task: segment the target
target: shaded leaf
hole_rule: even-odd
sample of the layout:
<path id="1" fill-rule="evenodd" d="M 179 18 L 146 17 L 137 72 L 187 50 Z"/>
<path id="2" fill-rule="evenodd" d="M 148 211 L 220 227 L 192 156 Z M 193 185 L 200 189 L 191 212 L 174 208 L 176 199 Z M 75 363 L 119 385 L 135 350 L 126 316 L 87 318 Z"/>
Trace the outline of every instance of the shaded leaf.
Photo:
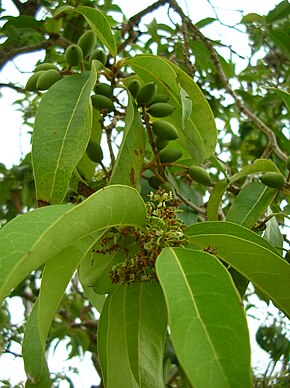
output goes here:
<path id="1" fill-rule="evenodd" d="M 204 252 L 181 248 L 165 248 L 158 257 L 156 265 L 158 276 L 165 296 L 169 317 L 169 324 L 172 342 L 181 365 L 192 385 L 198 387 L 251 387 L 250 346 L 246 320 L 243 308 L 237 292 L 226 269 L 214 256 Z"/>
<path id="2" fill-rule="evenodd" d="M 286 105 L 289 112 L 290 112 L 290 94 L 285 91 L 275 88 L 270 88 L 268 89 L 273 91 L 283 99 Z"/>
<path id="3" fill-rule="evenodd" d="M 129 94 L 128 106 L 126 112 L 125 127 L 122 141 L 118 156 L 114 166 L 110 180 L 110 184 L 120 183 L 135 187 L 139 181 L 144 159 L 145 139 L 145 129 L 141 120 L 141 117 L 136 105 L 133 101 L 131 96 Z"/>

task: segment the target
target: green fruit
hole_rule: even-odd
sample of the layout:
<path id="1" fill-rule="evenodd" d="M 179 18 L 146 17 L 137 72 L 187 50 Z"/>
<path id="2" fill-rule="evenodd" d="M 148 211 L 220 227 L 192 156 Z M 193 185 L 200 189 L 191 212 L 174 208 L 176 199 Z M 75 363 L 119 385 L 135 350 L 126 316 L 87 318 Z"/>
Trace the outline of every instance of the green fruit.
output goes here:
<path id="1" fill-rule="evenodd" d="M 96 163 L 100 163 L 103 159 L 103 152 L 101 146 L 97 143 L 93 141 L 90 141 L 87 147 L 86 152 L 88 156 L 92 161 Z"/>
<path id="2" fill-rule="evenodd" d="M 99 83 L 95 86 L 94 91 L 97 94 L 103 95 L 109 98 L 111 98 L 113 95 L 113 90 L 111 86 L 111 85 L 104 83 Z"/>
<path id="3" fill-rule="evenodd" d="M 161 103 L 156 103 L 152 105 L 150 105 L 150 107 L 148 110 L 148 112 L 151 116 L 161 118 L 161 117 L 165 117 L 170 115 L 174 112 L 175 108 L 174 106 L 168 103 L 160 102 Z"/>
<path id="4" fill-rule="evenodd" d="M 188 173 L 189 175 L 194 181 L 203 185 L 210 185 L 211 181 L 210 177 L 207 171 L 203 168 L 199 166 L 192 166 L 188 169 Z"/>
<path id="5" fill-rule="evenodd" d="M 96 109 L 101 110 L 105 110 L 108 112 L 110 112 L 114 110 L 114 105 L 111 99 L 103 95 L 97 94 L 96 94 L 91 97 L 92 100 L 92 104 Z"/>
<path id="6" fill-rule="evenodd" d="M 156 103 L 162 103 L 160 102 L 164 103 L 168 102 L 169 98 L 169 97 L 161 93 L 157 93 L 155 96 L 153 102 L 152 100 L 152 105 Z"/>
<path id="7" fill-rule="evenodd" d="M 161 149 L 159 156 L 160 162 L 163 163 L 172 163 L 176 161 L 182 156 L 182 152 L 176 149 L 172 148 L 166 148 L 162 150 Z"/>
<path id="8" fill-rule="evenodd" d="M 46 71 L 42 70 L 35 73 L 29 78 L 26 84 L 25 89 L 29 91 L 36 91 L 37 89 L 36 85 L 39 78 L 41 74 L 42 74 Z"/>
<path id="9" fill-rule="evenodd" d="M 84 58 L 88 57 L 91 54 L 95 47 L 97 42 L 97 38 L 95 32 L 94 32 L 91 30 L 88 31 L 81 35 L 78 41 L 78 46 L 82 49 L 83 55 Z"/>
<path id="10" fill-rule="evenodd" d="M 37 72 L 43 70 L 48 70 L 53 69 L 59 71 L 58 67 L 54 64 L 50 63 L 44 63 L 37 65 L 34 70 L 34 72 Z"/>
<path id="11" fill-rule="evenodd" d="M 164 140 L 174 140 L 178 138 L 178 132 L 175 126 L 172 124 L 168 122 L 162 120 L 158 120 L 154 122 L 153 121 L 152 128 L 153 131 L 159 139 Z"/>
<path id="12" fill-rule="evenodd" d="M 154 99 L 157 92 L 157 86 L 155 82 L 150 82 L 141 87 L 141 88 L 137 94 L 136 99 L 139 105 L 149 105 L 153 100 Z"/>
<path id="13" fill-rule="evenodd" d="M 90 62 L 95 59 L 96 60 L 100 61 L 103 65 L 106 65 L 107 59 L 107 55 L 101 50 L 99 49 L 95 49 L 90 56 L 89 61 Z"/>
<path id="14" fill-rule="evenodd" d="M 79 66 L 83 59 L 83 54 L 82 50 L 78 45 L 74 44 L 72 44 L 66 49 L 65 54 L 65 60 L 66 62 L 70 67 L 75 66 Z"/>
<path id="15" fill-rule="evenodd" d="M 290 156 L 289 156 L 286 161 L 286 167 L 289 171 L 290 169 Z"/>
<path id="16" fill-rule="evenodd" d="M 51 70 L 47 70 L 39 76 L 36 86 L 38 90 L 47 90 L 55 83 L 60 80 L 61 77 L 59 72 L 53 69 L 49 69 Z"/>
<path id="17" fill-rule="evenodd" d="M 168 140 L 164 140 L 157 138 L 156 137 L 155 144 L 156 148 L 159 150 L 163 149 L 164 148 L 168 145 Z"/>
<path id="18" fill-rule="evenodd" d="M 142 86 L 140 81 L 136 79 L 133 80 L 132 80 L 128 83 L 127 87 L 133 97 L 136 98 L 137 95 Z"/>
<path id="19" fill-rule="evenodd" d="M 283 187 L 285 183 L 285 179 L 283 175 L 281 173 L 271 172 L 267 172 L 269 173 L 265 173 L 262 177 L 261 175 L 260 180 L 267 186 L 273 188 L 279 188 Z"/>
<path id="20" fill-rule="evenodd" d="M 151 176 L 148 180 L 149 185 L 153 188 L 157 190 L 160 186 L 161 188 L 161 184 L 164 183 L 159 177 L 155 176 Z"/>
<path id="21" fill-rule="evenodd" d="M 161 188 L 166 190 L 167 192 L 172 191 L 170 192 L 174 192 L 174 189 L 172 185 L 168 182 L 163 182 L 160 186 Z"/>

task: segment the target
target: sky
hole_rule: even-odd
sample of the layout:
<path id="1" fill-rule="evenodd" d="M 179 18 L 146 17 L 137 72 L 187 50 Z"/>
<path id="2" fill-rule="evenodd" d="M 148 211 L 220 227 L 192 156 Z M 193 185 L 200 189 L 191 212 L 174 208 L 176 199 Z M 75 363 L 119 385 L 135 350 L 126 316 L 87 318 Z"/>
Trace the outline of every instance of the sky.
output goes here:
<path id="1" fill-rule="evenodd" d="M 0 163 L 4 163 L 8 168 L 17 163 L 30 150 L 30 136 L 27 132 L 31 129 L 22 125 L 21 115 L 16 106 L 11 104 L 18 96 L 14 91 L 6 87 L 1 90 L 2 95 L 0 99 L 0 115 L 1 119 L 0 134 Z M 212 4 L 218 6 L 217 12 L 221 21 L 227 24 L 237 24 L 241 18 L 241 13 L 234 11 L 237 9 L 242 10 L 244 14 L 251 12 L 265 14 L 281 1 L 275 0 L 212 0 Z M 18 82 L 20 86 L 24 86 L 32 71 L 36 62 L 44 57 L 43 53 L 27 54 L 16 59 L 5 67 L 0 75 L 0 83 Z M 207 33 L 214 38 L 222 37 L 224 44 L 231 44 L 234 50 L 245 55 L 249 53 L 247 43 L 243 35 L 231 29 L 221 28 L 217 31 L 216 26 L 208 28 Z M 25 380 L 25 375 L 21 359 L 9 356 L 0 358 L 0 379 L 11 378 L 11 382 L 15 384 L 21 380 Z M 76 387 L 89 388 L 92 383 L 97 384 L 97 375 L 89 359 L 87 355 L 80 365 L 78 359 L 72 360 L 69 365 L 76 366 L 81 369 L 80 377 L 70 373 Z M 207 0 L 188 0 L 187 2 L 180 0 L 180 5 L 184 5 L 193 21 L 193 23 L 210 16 L 215 17 Z M 264 371 L 267 360 L 266 354 L 257 347 L 254 337 L 258 322 L 253 318 L 249 318 L 251 341 L 253 345 L 253 363 Z M 156 1 L 124 0 L 114 0 L 122 9 L 128 18 Z M 55 372 L 60 370 L 59 365 L 67 365 L 65 358 L 65 344 L 62 344 L 55 354 L 51 354 L 49 358 L 50 369 Z M 20 300 L 13 300 L 13 321 L 17 322 L 22 319 L 22 309 Z M 261 320 L 266 316 L 267 306 L 257 300 L 255 302 L 259 305 L 259 309 L 253 314 Z M 154 14 L 158 21 L 164 21 L 164 8 Z M 11 0 L 2 0 L 2 8 L 11 9 Z M 151 21 L 151 15 L 143 20 L 144 25 Z M 58 387 L 65 388 L 69 385 L 64 382 Z M 15 352 L 20 354 L 21 348 L 16 346 Z M 245 65 L 241 60 L 238 65 L 240 69 Z"/>

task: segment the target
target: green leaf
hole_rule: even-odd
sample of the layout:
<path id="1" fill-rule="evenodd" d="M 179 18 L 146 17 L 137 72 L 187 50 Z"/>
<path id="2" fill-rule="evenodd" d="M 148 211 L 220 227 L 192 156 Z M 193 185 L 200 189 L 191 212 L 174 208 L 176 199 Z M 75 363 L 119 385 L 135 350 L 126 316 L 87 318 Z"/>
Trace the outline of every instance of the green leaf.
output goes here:
<path id="1" fill-rule="evenodd" d="M 241 23 L 253 23 L 257 22 L 261 24 L 261 25 L 265 24 L 265 17 L 256 13 L 250 13 L 242 17 Z"/>
<path id="2" fill-rule="evenodd" d="M 223 180 L 216 183 L 211 192 L 207 208 L 207 216 L 209 221 L 213 221 L 218 220 L 218 213 L 220 202 L 228 186 L 228 182 L 225 180 Z"/>
<path id="3" fill-rule="evenodd" d="M 271 23 L 278 21 L 287 17 L 290 13 L 290 5 L 288 1 L 289 0 L 283 0 L 282 2 L 277 5 L 274 9 L 270 11 L 266 17 L 266 22 L 270 24 Z"/>
<path id="4" fill-rule="evenodd" d="M 229 210 L 227 215 L 226 220 L 230 222 L 234 222 L 243 226 L 247 228 L 251 229 L 254 225 L 265 212 L 268 207 L 272 202 L 276 196 L 278 191 L 277 189 L 270 188 L 259 182 L 251 182 L 242 188 L 240 192 L 234 200 Z"/>
<path id="5" fill-rule="evenodd" d="M 122 142 L 115 165 L 114 166 L 110 180 L 110 184 L 114 184 L 118 183 L 136 187 L 139 180 L 143 164 L 145 145 L 145 129 L 142 123 L 141 117 L 136 105 L 129 94 L 128 108 L 127 106 L 124 132 Z"/>
<path id="6" fill-rule="evenodd" d="M 225 181 L 221 181 L 216 184 L 213 189 L 210 196 L 208 203 L 207 211 L 208 221 L 214 221 L 218 220 L 218 209 L 222 198 L 228 186 L 238 180 L 246 177 L 251 174 L 263 172 L 280 172 L 276 165 L 271 161 L 266 159 L 257 159 L 255 162 L 249 165 L 245 166 L 242 170 L 235 174 L 230 177 L 229 182 Z"/>
<path id="7" fill-rule="evenodd" d="M 61 13 L 66 12 L 74 11 L 76 9 L 72 6 L 68 5 L 63 5 L 65 6 L 60 6 L 60 7 L 56 9 L 53 15 L 54 18 L 60 15 Z"/>
<path id="8" fill-rule="evenodd" d="M 192 102 L 189 96 L 185 90 L 181 87 L 180 89 L 180 93 L 182 108 L 182 127 L 184 128 L 191 115 L 192 109 Z"/>
<path id="9" fill-rule="evenodd" d="M 166 94 L 170 98 L 169 102 L 176 107 L 174 113 L 166 119 L 175 125 L 179 132 L 178 142 L 189 154 L 192 158 L 195 164 L 200 164 L 210 157 L 213 153 L 215 148 L 217 138 L 217 134 L 213 115 L 207 101 L 196 83 L 184 72 L 172 63 L 164 58 L 153 55 L 139 55 L 125 61 L 144 82 L 156 81 L 159 92 Z M 190 117 L 182 128 L 184 111 L 180 95 L 180 87 L 187 93 L 192 103 L 192 109 Z"/>
<path id="10" fill-rule="evenodd" d="M 289 46 L 290 36 L 287 32 L 280 30 L 272 30 L 269 32 L 269 36 L 274 43 L 275 46 L 279 48 L 279 49 L 285 56 L 289 61 L 290 59 L 290 50 Z"/>
<path id="11" fill-rule="evenodd" d="M 84 291 L 84 293 L 89 301 L 96 310 L 100 313 L 101 313 L 106 299 L 106 297 L 107 296 L 98 294 L 91 288 L 93 287 L 88 287 L 82 286 Z"/>
<path id="12" fill-rule="evenodd" d="M 112 29 L 110 24 L 106 16 L 100 11 L 95 8 L 83 6 L 79 6 L 76 11 L 84 16 L 91 28 L 96 34 L 103 44 L 106 46 L 113 57 L 116 57 L 117 51 L 116 42 L 112 33 Z"/>
<path id="13" fill-rule="evenodd" d="M 290 94 L 285 91 L 275 88 L 269 88 L 269 90 L 272 90 L 279 96 L 283 99 L 287 107 L 289 114 L 290 112 Z"/>
<path id="14" fill-rule="evenodd" d="M 214 248 L 216 255 L 235 269 L 255 285 L 258 289 L 264 293 L 289 317 L 290 315 L 290 300 L 289 289 L 290 265 L 278 255 L 278 251 L 273 246 L 260 236 L 246 228 L 236 224 L 228 222 L 203 222 L 191 226 L 186 230 L 186 234 L 189 238 L 190 242 L 199 247 L 205 249 L 209 247 Z"/>
<path id="15" fill-rule="evenodd" d="M 144 226 L 146 214 L 144 202 L 137 191 L 130 187 L 118 185 L 111 185 L 97 192 L 78 205 L 74 206 L 59 205 L 41 208 L 16 218 L 3 227 L 0 232 L 0 303 L 10 292 L 16 286 L 33 270 L 39 267 L 52 257 L 70 245 L 82 238 L 100 230 L 119 225 L 130 225 L 138 227 Z"/>
<path id="16" fill-rule="evenodd" d="M 167 324 L 167 313 L 163 294 L 160 285 L 156 283 L 138 283 L 130 285 L 121 285 L 110 294 L 106 301 L 99 321 L 98 336 L 98 352 L 106 388 L 155 387 L 164 387 L 163 372 L 163 357 Z"/>
<path id="17" fill-rule="evenodd" d="M 46 342 L 52 321 L 67 286 L 80 262 L 96 240 L 92 236 L 88 236 L 73 245 L 66 248 L 48 261 L 43 270 L 40 292 L 32 311 L 27 321 L 22 347 L 25 369 L 30 381 L 37 382 L 41 382 L 40 387 L 51 387 L 51 382 L 47 382 L 48 385 L 44 385 L 44 381 L 48 378 L 47 374 L 48 370 L 45 357 L 46 346 Z"/>
<path id="18" fill-rule="evenodd" d="M 246 320 L 243 308 L 238 294 L 226 269 L 214 256 L 204 252 L 181 248 L 165 248 L 161 253 L 156 261 L 157 274 L 164 293 L 168 310 L 171 339 L 181 365 L 192 385 L 198 387 L 251 387 L 250 346 Z"/>
<path id="19" fill-rule="evenodd" d="M 41 101 L 36 116 L 32 144 L 32 160 L 34 171 L 36 190 L 36 195 L 38 200 L 54 204 L 62 202 L 68 189 L 70 180 L 73 172 L 85 151 L 90 137 L 92 121 L 92 108 L 90 95 L 96 81 L 96 69 L 94 69 L 89 73 L 78 74 L 63 78 L 49 89 Z"/>

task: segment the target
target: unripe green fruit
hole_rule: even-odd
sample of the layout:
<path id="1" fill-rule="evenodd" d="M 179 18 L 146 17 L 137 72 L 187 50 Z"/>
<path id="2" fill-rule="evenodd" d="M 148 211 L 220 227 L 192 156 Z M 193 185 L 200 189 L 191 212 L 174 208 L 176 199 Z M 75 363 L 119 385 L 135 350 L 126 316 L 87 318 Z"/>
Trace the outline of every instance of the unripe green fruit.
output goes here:
<path id="1" fill-rule="evenodd" d="M 25 89 L 29 91 L 36 91 L 37 89 L 36 85 L 39 78 L 41 74 L 42 74 L 46 71 L 42 70 L 33 74 L 28 80 L 26 84 Z"/>
<path id="2" fill-rule="evenodd" d="M 65 54 L 65 60 L 66 62 L 70 67 L 75 66 L 79 66 L 83 58 L 83 54 L 82 50 L 78 45 L 74 44 L 72 44 L 66 49 Z"/>
<path id="3" fill-rule="evenodd" d="M 97 94 L 96 94 L 91 97 L 92 100 L 92 104 L 96 109 L 101 110 L 105 110 L 108 112 L 110 112 L 114 110 L 114 105 L 111 99 L 103 95 Z"/>
<path id="4" fill-rule="evenodd" d="M 155 176 L 151 176 L 148 180 L 149 185 L 153 188 L 157 190 L 160 186 L 161 188 L 161 184 L 164 183 L 159 177 Z"/>
<path id="5" fill-rule="evenodd" d="M 58 67 L 54 64 L 50 63 L 43 63 L 38 65 L 37 65 L 34 70 L 35 73 L 42 70 L 48 70 L 53 69 L 59 71 Z"/>
<path id="6" fill-rule="evenodd" d="M 182 152 L 176 149 L 172 148 L 166 148 L 162 150 L 161 149 L 159 156 L 160 162 L 163 163 L 172 163 L 176 161 L 182 156 Z"/>
<path id="7" fill-rule="evenodd" d="M 164 140 L 157 138 L 156 137 L 155 144 L 156 148 L 159 150 L 160 150 L 166 147 L 167 146 L 169 141 L 168 140 Z"/>
<path id="8" fill-rule="evenodd" d="M 128 83 L 127 87 L 133 97 L 136 98 L 136 97 L 142 86 L 140 81 L 136 79 L 133 80 L 132 80 Z"/>
<path id="9" fill-rule="evenodd" d="M 172 124 L 168 122 L 162 120 L 158 120 L 154 122 L 153 121 L 152 128 L 153 131 L 159 139 L 164 140 L 174 140 L 178 138 L 178 132 L 175 126 Z"/>
<path id="10" fill-rule="evenodd" d="M 88 57 L 91 54 L 95 47 L 97 42 L 97 38 L 95 32 L 94 32 L 91 30 L 88 31 L 81 35 L 78 41 L 78 46 L 82 49 L 83 55 L 84 58 Z"/>
<path id="11" fill-rule="evenodd" d="M 149 105 L 153 100 L 154 99 L 157 92 L 157 86 L 155 82 L 150 82 L 141 87 L 141 88 L 137 94 L 136 99 L 139 105 Z"/>
<path id="12" fill-rule="evenodd" d="M 155 96 L 153 102 L 152 100 L 152 105 L 156 103 L 161 103 L 161 102 L 165 103 L 168 102 L 169 98 L 169 97 L 161 93 L 157 93 Z"/>
<path id="13" fill-rule="evenodd" d="M 199 166 L 192 166 L 188 169 L 188 173 L 189 175 L 194 181 L 203 185 L 210 185 L 211 181 L 210 177 L 207 171 L 203 168 Z"/>
<path id="14" fill-rule="evenodd" d="M 89 61 L 90 62 L 95 59 L 96 60 L 100 61 L 103 65 L 106 65 L 107 59 L 107 55 L 101 50 L 99 49 L 95 49 L 90 56 Z"/>
<path id="15" fill-rule="evenodd" d="M 38 90 L 47 90 L 55 83 L 60 80 L 61 76 L 60 76 L 59 72 L 53 69 L 49 69 L 51 70 L 47 70 L 42 73 L 38 79 L 37 82 L 36 86 Z"/>
<path id="16" fill-rule="evenodd" d="M 86 152 L 88 156 L 92 161 L 96 163 L 100 163 L 103 159 L 103 152 L 101 146 L 97 143 L 93 141 L 90 141 L 87 147 Z"/>
<path id="17" fill-rule="evenodd" d="M 261 175 L 260 180 L 267 186 L 273 188 L 279 188 L 283 187 L 285 183 L 285 179 L 283 175 L 281 173 L 271 172 L 267 172 L 269 173 L 265 173 L 262 177 Z"/>
<path id="18" fill-rule="evenodd" d="M 148 110 L 148 112 L 151 116 L 159 118 L 168 116 L 172 114 L 174 112 L 175 108 L 174 106 L 168 103 L 160 102 L 161 103 L 157 103 L 150 105 L 150 107 Z"/>
<path id="19" fill-rule="evenodd" d="M 289 156 L 286 161 L 286 167 L 289 171 L 290 169 L 290 156 Z"/>
<path id="20" fill-rule="evenodd" d="M 160 186 L 161 188 L 166 190 L 167 192 L 172 191 L 170 192 L 174 192 L 173 186 L 168 182 L 163 182 Z"/>
<path id="21" fill-rule="evenodd" d="M 113 90 L 111 86 L 111 85 L 104 83 L 99 83 L 95 86 L 94 91 L 97 94 L 103 95 L 109 98 L 111 98 L 113 95 Z"/>

